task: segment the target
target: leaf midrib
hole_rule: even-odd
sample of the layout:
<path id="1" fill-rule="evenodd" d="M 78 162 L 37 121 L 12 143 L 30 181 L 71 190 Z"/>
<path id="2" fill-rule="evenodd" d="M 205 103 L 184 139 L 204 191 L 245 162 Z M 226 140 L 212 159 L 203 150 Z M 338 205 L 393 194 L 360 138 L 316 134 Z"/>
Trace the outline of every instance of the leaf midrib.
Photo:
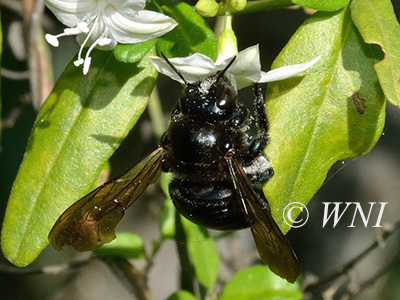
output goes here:
<path id="1" fill-rule="evenodd" d="M 38 201 L 43 193 L 46 189 L 46 187 L 49 183 L 51 178 L 53 177 L 52 174 L 55 170 L 55 166 L 59 160 L 60 155 L 65 151 L 66 142 L 71 135 L 75 126 L 77 122 L 81 117 L 83 113 L 88 109 L 84 107 L 85 103 L 90 99 L 96 87 L 98 82 L 98 78 L 100 78 L 103 73 L 105 68 L 107 64 L 110 59 L 110 55 L 102 66 L 98 73 L 97 72 L 96 80 L 93 80 L 93 86 L 90 90 L 90 93 L 88 93 L 84 104 L 81 98 L 79 100 L 81 103 L 80 110 L 77 116 L 71 125 L 63 140 L 62 144 L 59 148 L 59 150 L 55 156 L 50 169 L 47 173 L 47 175 L 44 180 L 41 189 L 37 195 L 36 200 L 29 212 L 29 218 L 24 227 L 22 231 L 22 235 L 18 245 L 17 250 L 15 253 L 15 257 L 18 257 L 25 242 L 24 238 L 27 234 L 28 228 L 31 228 L 32 224 L 32 219 L 34 212 L 37 208 L 39 201 Z"/>

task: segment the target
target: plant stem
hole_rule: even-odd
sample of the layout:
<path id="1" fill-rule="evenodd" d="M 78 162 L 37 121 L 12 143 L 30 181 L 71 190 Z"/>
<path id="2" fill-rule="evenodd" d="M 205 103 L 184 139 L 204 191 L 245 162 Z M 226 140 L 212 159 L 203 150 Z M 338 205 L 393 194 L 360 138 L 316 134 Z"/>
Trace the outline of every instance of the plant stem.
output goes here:
<path id="1" fill-rule="evenodd" d="M 125 258 L 121 257 L 113 256 L 105 256 L 100 258 L 109 266 L 116 276 L 120 279 L 122 284 L 132 293 L 140 300 L 151 300 L 153 299 L 147 284 L 147 277 L 138 269 Z"/>
<path id="2" fill-rule="evenodd" d="M 180 213 L 176 212 L 175 217 L 175 240 L 177 248 L 181 269 L 181 289 L 186 290 L 194 294 L 194 270 L 189 258 L 188 248 L 186 247 L 187 243 L 186 236 L 184 232 L 180 217 Z"/>
<path id="3" fill-rule="evenodd" d="M 148 109 L 150 117 L 154 130 L 155 135 L 158 139 L 161 138 L 161 137 L 165 130 L 166 126 L 163 113 L 157 88 L 157 86 L 155 86 L 148 102 Z"/>
<path id="4" fill-rule="evenodd" d="M 71 261 L 71 262 L 54 265 L 49 265 L 43 266 L 39 268 L 31 268 L 33 267 L 23 268 L 15 267 L 4 263 L 0 264 L 0 273 L 7 274 L 12 274 L 35 275 L 40 274 L 53 275 L 57 275 L 66 272 L 70 272 L 78 269 L 87 264 L 92 260 L 92 256 L 86 257 L 84 259 L 76 261 Z"/>
<path id="5" fill-rule="evenodd" d="M 154 259 L 157 254 L 159 251 L 163 242 L 164 242 L 164 240 L 161 236 L 161 238 L 153 242 L 153 248 L 151 253 L 150 256 L 146 257 L 147 264 L 145 268 L 143 270 L 144 274 L 146 274 L 147 275 L 154 263 Z"/>
<path id="6" fill-rule="evenodd" d="M 295 5 L 291 0 L 262 0 L 258 1 L 248 1 L 246 6 L 243 10 L 234 12 L 231 12 L 232 15 L 244 14 L 258 12 L 267 10 L 271 10 L 289 7 Z M 224 12 L 219 12 L 218 15 L 223 15 L 226 13 Z"/>
<path id="7" fill-rule="evenodd" d="M 389 230 L 384 230 L 380 239 L 375 239 L 375 241 L 368 247 L 351 260 L 330 273 L 329 273 L 323 277 L 319 278 L 318 280 L 303 287 L 303 291 L 307 292 L 320 287 L 326 284 L 335 280 L 341 276 L 347 273 L 371 252 L 379 247 L 380 243 L 385 240 L 389 237 L 396 231 L 400 228 L 400 219 L 398 219 L 394 225 Z"/>

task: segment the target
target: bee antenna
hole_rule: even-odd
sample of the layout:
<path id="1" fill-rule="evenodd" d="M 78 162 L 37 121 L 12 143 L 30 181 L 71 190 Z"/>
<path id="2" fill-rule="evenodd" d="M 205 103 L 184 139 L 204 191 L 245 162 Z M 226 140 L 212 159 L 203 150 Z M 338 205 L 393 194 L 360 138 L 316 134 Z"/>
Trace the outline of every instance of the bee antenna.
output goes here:
<path id="1" fill-rule="evenodd" d="M 164 59 L 173 70 L 183 81 L 185 85 L 189 85 L 190 83 L 185 79 L 181 73 L 169 60 L 164 54 L 163 52 L 160 52 L 162 56 Z"/>
<path id="2" fill-rule="evenodd" d="M 233 63 L 235 61 L 236 57 L 235 55 L 228 64 L 219 74 L 216 81 L 217 82 L 223 77 L 225 73 Z"/>

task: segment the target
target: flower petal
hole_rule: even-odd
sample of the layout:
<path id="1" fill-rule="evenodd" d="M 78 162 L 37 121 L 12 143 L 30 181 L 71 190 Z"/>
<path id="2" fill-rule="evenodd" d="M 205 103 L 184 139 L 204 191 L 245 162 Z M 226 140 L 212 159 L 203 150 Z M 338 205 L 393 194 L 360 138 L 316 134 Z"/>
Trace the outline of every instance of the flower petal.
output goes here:
<path id="1" fill-rule="evenodd" d="M 308 69 L 318 62 L 320 56 L 315 58 L 310 62 L 282 67 L 266 73 L 261 70 L 259 51 L 258 44 L 244 50 L 238 53 L 235 60 L 226 72 L 225 75 L 230 79 L 233 86 L 238 89 L 254 84 L 256 82 L 270 82 L 285 79 L 296 75 Z M 180 71 L 185 80 L 191 83 L 195 82 L 203 78 L 214 74 L 218 71 L 223 70 L 231 61 L 233 57 L 228 57 L 214 63 L 209 57 L 199 53 L 196 53 L 188 57 L 182 57 L 169 59 L 176 69 Z M 174 72 L 165 60 L 159 57 L 151 57 L 152 62 L 158 71 L 181 83 L 184 83 L 180 77 Z"/>
<path id="2" fill-rule="evenodd" d="M 85 15 L 95 12 L 98 5 L 98 0 L 44 0 L 46 5 L 53 13 L 57 17 L 60 22 L 69 27 L 75 27 Z"/>
<path id="3" fill-rule="evenodd" d="M 241 51 L 236 55 L 236 59 L 228 71 L 233 74 L 238 75 L 240 74 L 244 76 L 256 77 L 260 77 L 261 68 L 259 51 L 258 44 L 247 48 Z M 226 58 L 222 64 L 217 64 L 219 68 L 219 66 L 225 67 L 231 60 L 233 58 Z"/>
<path id="4" fill-rule="evenodd" d="M 180 71 L 185 80 L 191 83 L 196 82 L 202 78 L 215 74 L 219 69 L 215 65 L 215 64 L 208 56 L 198 53 L 196 53 L 187 57 L 177 57 L 169 59 L 173 66 Z M 157 71 L 171 78 L 172 79 L 181 83 L 184 83 L 180 77 L 175 73 L 164 59 L 156 56 L 149 57 L 157 70 Z"/>
<path id="5" fill-rule="evenodd" d="M 169 17 L 162 14 L 151 11 L 141 10 L 136 13 L 136 15 L 129 15 L 122 11 L 115 11 L 112 7 L 108 7 L 104 12 L 103 21 L 106 25 L 112 38 L 121 43 L 136 43 L 152 39 L 160 36 L 171 30 L 177 25 L 176 21 Z"/>
<path id="6" fill-rule="evenodd" d="M 238 89 L 251 85 L 255 82 L 259 82 L 261 78 L 261 66 L 260 61 L 259 48 L 257 44 L 244 50 L 238 53 L 235 61 L 227 72 L 235 76 L 236 83 Z"/>
<path id="7" fill-rule="evenodd" d="M 309 62 L 305 63 L 298 64 L 281 67 L 277 69 L 272 70 L 266 73 L 262 71 L 262 75 L 259 81 L 260 82 L 271 82 L 286 79 L 290 77 L 292 77 L 308 69 L 317 63 L 321 57 L 320 55 Z"/>
<path id="8" fill-rule="evenodd" d="M 140 10 L 144 9 L 146 2 L 145 0 L 107 0 L 117 11 L 122 12 L 129 15 L 130 14 L 135 13 Z"/>
<path id="9" fill-rule="evenodd" d="M 107 30 L 105 25 L 104 22 L 98 22 L 100 21 L 94 23 L 90 29 L 90 34 L 88 39 L 88 33 L 86 32 L 81 33 L 77 35 L 77 40 L 78 44 L 83 45 L 83 44 L 86 38 L 87 40 L 84 46 L 86 45 L 90 45 L 97 41 L 104 33 Z M 114 42 L 112 44 L 107 46 L 108 47 L 98 47 L 104 50 L 109 50 L 114 49 L 117 43 L 116 41 L 112 41 Z"/>

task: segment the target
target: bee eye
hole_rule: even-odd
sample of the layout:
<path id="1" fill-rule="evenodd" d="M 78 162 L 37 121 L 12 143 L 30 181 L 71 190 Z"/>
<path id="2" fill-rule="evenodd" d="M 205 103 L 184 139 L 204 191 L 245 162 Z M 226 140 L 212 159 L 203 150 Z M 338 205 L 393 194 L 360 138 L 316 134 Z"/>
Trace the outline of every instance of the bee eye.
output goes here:
<path id="1" fill-rule="evenodd" d="M 187 97 L 186 96 L 182 94 L 179 99 L 179 106 L 180 108 L 185 107 L 186 101 L 187 101 Z"/>
<path id="2" fill-rule="evenodd" d="M 233 106 L 236 102 L 236 94 L 233 88 L 229 87 L 227 88 L 225 88 L 221 94 L 217 103 L 218 108 L 223 109 L 227 109 Z"/>
<path id="3" fill-rule="evenodd" d="M 196 99 L 197 96 L 195 92 L 192 88 L 188 87 L 186 87 L 182 92 L 179 99 L 179 103 L 181 108 L 184 108 L 193 104 L 193 103 Z"/>
<path id="4" fill-rule="evenodd" d="M 180 98 L 179 96 L 179 100 L 181 107 L 183 104 L 184 106 L 186 102 L 189 95 L 188 94 L 188 93 L 187 89 L 184 89 L 181 93 Z"/>

